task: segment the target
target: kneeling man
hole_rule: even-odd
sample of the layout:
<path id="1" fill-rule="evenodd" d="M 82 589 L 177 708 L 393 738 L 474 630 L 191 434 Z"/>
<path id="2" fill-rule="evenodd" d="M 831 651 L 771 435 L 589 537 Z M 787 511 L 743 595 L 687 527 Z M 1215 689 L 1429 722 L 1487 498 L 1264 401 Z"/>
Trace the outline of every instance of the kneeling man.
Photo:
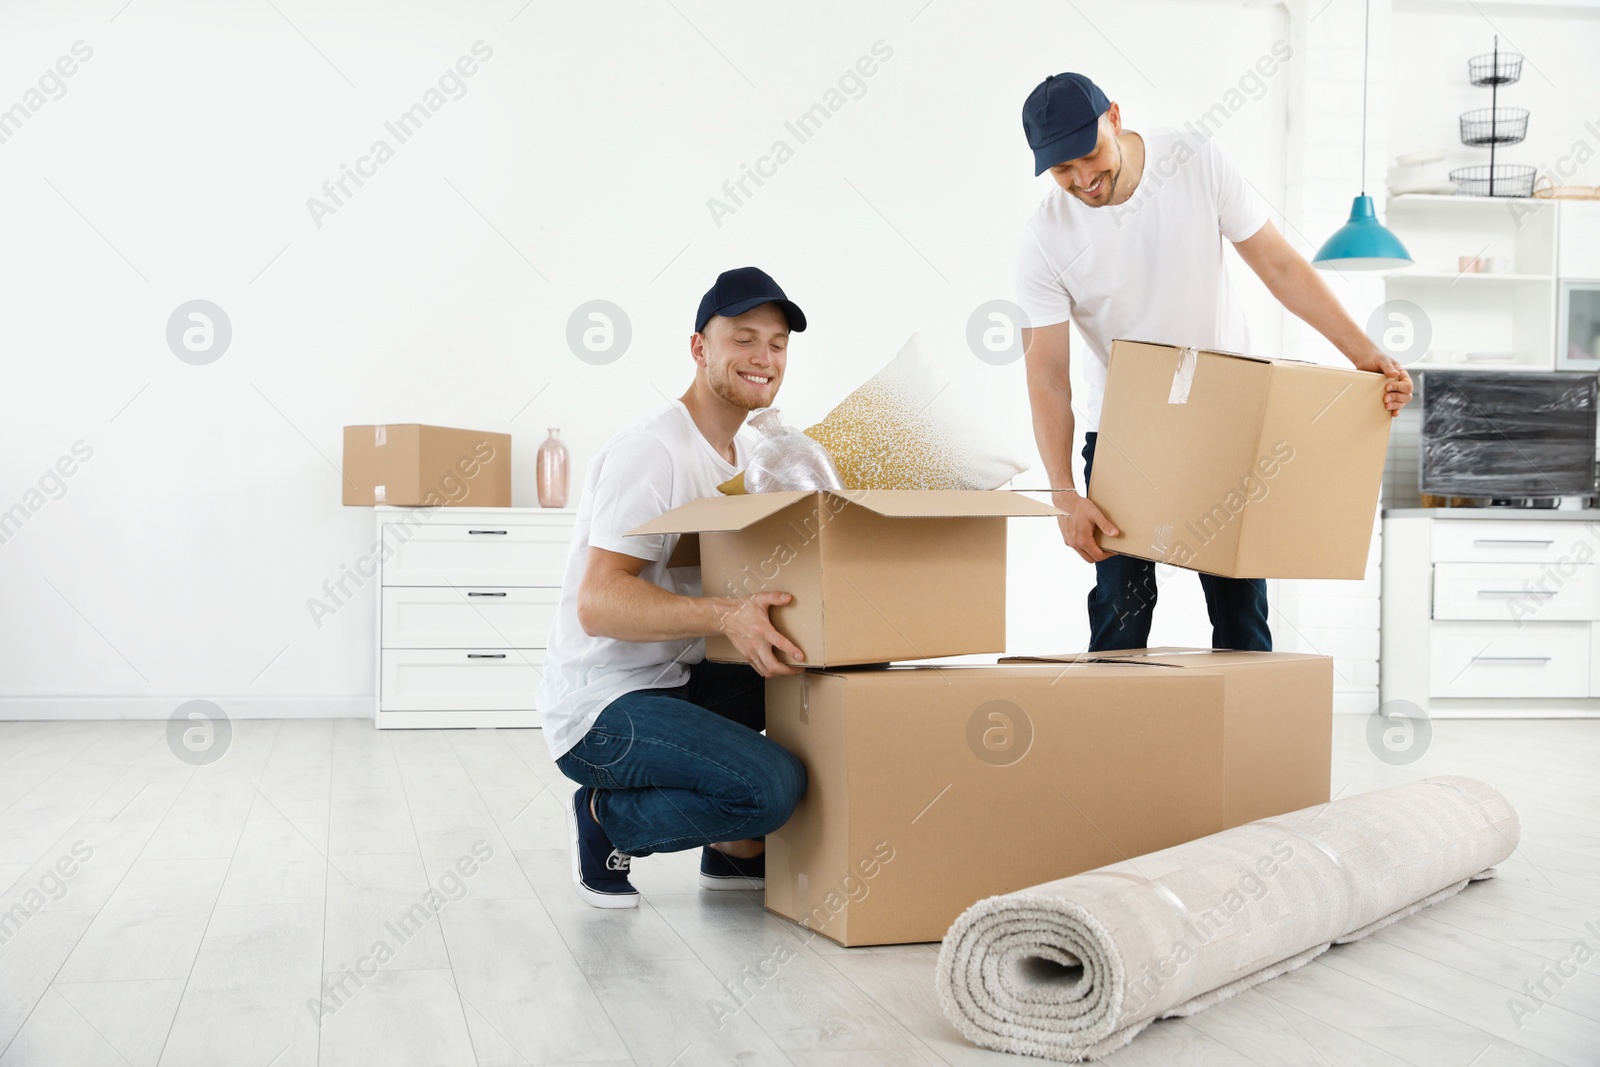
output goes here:
<path id="1" fill-rule="evenodd" d="M 797 758 L 765 736 L 764 676 L 799 672 L 777 660 L 776 648 L 801 661 L 802 652 L 772 626 L 768 608 L 788 601 L 788 593 L 765 592 L 743 597 L 703 596 L 699 566 L 670 566 L 678 535 L 626 536 L 628 531 L 688 501 L 709 496 L 746 466 L 751 442 L 739 432 L 751 410 L 772 406 L 783 376 L 790 333 L 804 331 L 806 318 L 769 275 L 752 266 L 724 272 L 701 301 L 690 345 L 696 375 L 684 396 L 615 434 L 590 461 L 578 508 L 570 552 L 537 700 L 546 739 L 559 770 L 579 784 L 568 809 L 574 883 L 581 898 L 598 908 L 636 907 L 639 895 L 629 881 L 631 858 L 701 847 L 700 884 L 707 889 L 764 888 L 764 835 L 786 823 L 806 788 L 805 770 Z M 704 661 L 704 636 L 722 632 L 748 663 L 718 664 Z"/>

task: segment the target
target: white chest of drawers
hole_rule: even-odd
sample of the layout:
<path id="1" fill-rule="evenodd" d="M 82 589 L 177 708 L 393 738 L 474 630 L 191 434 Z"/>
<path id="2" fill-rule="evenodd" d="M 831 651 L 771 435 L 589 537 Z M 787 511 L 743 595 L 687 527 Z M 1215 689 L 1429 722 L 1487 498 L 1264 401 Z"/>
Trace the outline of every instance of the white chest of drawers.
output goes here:
<path id="1" fill-rule="evenodd" d="M 1445 511 L 1410 510 L 1386 513 L 1383 539 L 1380 695 L 1384 702 L 1405 700 L 1434 717 L 1594 716 L 1600 713 L 1600 512 L 1489 512 L 1454 509 Z"/>
<path id="2" fill-rule="evenodd" d="M 375 726 L 381 728 L 537 727 L 541 723 L 533 700 L 540 681 L 546 642 L 560 592 L 575 515 L 571 510 L 532 508 L 437 508 L 377 507 L 377 533 L 384 547 L 378 591 Z"/>

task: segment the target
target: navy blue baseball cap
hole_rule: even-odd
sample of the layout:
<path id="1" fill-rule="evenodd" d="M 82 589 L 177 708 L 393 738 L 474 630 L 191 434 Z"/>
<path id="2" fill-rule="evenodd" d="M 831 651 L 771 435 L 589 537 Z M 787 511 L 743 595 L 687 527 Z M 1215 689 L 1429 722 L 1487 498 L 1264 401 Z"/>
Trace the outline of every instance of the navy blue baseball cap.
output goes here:
<path id="1" fill-rule="evenodd" d="M 734 317 L 765 303 L 774 303 L 783 311 L 791 331 L 802 332 L 806 327 L 806 318 L 801 309 L 786 297 L 785 293 L 767 273 L 752 265 L 725 271 L 719 275 L 715 283 L 703 296 L 696 315 L 695 332 L 701 332 L 710 318 L 717 315 Z"/>
<path id="2" fill-rule="evenodd" d="M 1029 94 L 1022 109 L 1022 119 L 1029 146 L 1033 149 L 1037 176 L 1055 165 L 1088 155 L 1094 150 L 1098 135 L 1098 118 L 1111 106 L 1108 98 L 1088 77 L 1068 72 L 1048 77 Z"/>

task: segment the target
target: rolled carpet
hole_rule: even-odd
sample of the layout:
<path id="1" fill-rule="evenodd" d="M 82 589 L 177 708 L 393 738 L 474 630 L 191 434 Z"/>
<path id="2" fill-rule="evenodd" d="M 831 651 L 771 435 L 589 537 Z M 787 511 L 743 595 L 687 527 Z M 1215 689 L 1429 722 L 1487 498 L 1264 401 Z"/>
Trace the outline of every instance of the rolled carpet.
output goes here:
<path id="1" fill-rule="evenodd" d="M 983 1047 L 1070 1062 L 1096 1059 L 1118 1049 L 1157 1018 L 1190 1015 L 1263 981 L 1296 969 L 1334 944 L 1355 940 L 1486 877 L 1516 849 L 1520 836 L 1520 819 L 1506 799 L 1488 784 L 1466 777 L 1443 776 L 1366 793 L 1248 824 L 1117 864 L 978 902 L 958 917 L 942 943 L 934 980 L 943 1012 L 966 1038 Z"/>

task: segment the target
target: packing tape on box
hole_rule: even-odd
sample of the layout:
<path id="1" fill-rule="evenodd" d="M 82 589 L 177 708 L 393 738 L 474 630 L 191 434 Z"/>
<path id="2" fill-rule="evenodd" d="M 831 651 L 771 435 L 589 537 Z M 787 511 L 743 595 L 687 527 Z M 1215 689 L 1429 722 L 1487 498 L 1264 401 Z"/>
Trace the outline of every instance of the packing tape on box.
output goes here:
<path id="1" fill-rule="evenodd" d="M 382 446 L 386 445 L 386 425 L 379 425 L 374 427 L 374 446 Z"/>
<path id="2" fill-rule="evenodd" d="M 1173 378 L 1168 399 L 1169 404 L 1187 404 L 1197 363 L 1198 350 L 1193 347 L 1182 347 L 1180 351 L 1179 363 Z"/>
<path id="3" fill-rule="evenodd" d="M 373 487 L 373 498 L 375 503 L 386 503 L 386 485 L 380 484 Z"/>
<path id="4" fill-rule="evenodd" d="M 1170 556 L 1173 551 L 1173 528 L 1172 524 L 1156 525 L 1151 545 L 1151 549 L 1154 554 L 1164 559 Z"/>

